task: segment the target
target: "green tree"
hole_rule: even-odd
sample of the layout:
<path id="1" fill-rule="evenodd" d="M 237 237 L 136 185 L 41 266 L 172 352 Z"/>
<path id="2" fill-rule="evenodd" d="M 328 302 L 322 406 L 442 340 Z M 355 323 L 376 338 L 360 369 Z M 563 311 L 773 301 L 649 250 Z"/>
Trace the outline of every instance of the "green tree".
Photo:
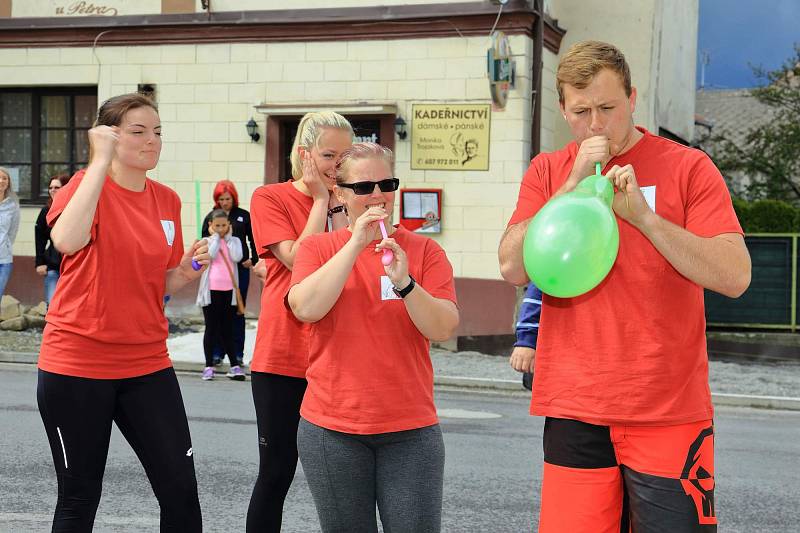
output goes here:
<path id="1" fill-rule="evenodd" d="M 750 91 L 753 97 L 770 108 L 771 118 L 765 123 L 754 126 L 746 133 L 744 145 L 738 145 L 725 136 L 725 131 L 713 139 L 717 147 L 714 154 L 714 160 L 723 173 L 740 172 L 749 177 L 750 181 L 740 193 L 749 200 L 772 199 L 788 201 L 795 205 L 800 204 L 800 46 L 796 44 L 793 57 L 786 61 L 780 69 L 769 71 L 754 67 L 755 74 L 767 83 Z"/>

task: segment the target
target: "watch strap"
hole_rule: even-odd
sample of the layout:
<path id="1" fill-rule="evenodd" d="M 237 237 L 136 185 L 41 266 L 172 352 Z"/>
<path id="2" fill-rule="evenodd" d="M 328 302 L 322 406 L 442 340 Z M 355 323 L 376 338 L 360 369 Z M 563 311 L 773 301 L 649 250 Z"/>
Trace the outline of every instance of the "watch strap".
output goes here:
<path id="1" fill-rule="evenodd" d="M 399 296 L 399 297 L 404 298 L 412 291 L 416 284 L 414 278 L 409 275 L 410 282 L 407 286 L 400 290 L 393 286 L 393 292 Z"/>

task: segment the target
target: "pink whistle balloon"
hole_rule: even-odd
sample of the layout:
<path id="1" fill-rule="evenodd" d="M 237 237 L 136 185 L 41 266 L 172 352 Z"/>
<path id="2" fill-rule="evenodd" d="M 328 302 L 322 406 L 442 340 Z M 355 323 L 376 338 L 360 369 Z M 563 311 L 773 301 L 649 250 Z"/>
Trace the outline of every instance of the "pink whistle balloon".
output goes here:
<path id="1" fill-rule="evenodd" d="M 388 249 L 384 249 L 382 254 L 381 261 L 384 266 L 388 266 L 392 262 L 393 258 L 393 252 Z M 379 223 L 381 233 L 384 239 L 389 238 L 383 220 L 380 220 Z"/>

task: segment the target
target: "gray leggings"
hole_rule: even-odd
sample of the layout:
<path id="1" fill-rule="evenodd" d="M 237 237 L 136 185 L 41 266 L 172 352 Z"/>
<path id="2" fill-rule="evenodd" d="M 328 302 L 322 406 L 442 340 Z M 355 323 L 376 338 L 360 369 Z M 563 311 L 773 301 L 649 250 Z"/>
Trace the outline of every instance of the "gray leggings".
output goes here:
<path id="1" fill-rule="evenodd" d="M 376 502 L 385 533 L 438 533 L 441 528 L 442 493 L 445 451 L 440 425 L 399 432 L 368 435 L 359 435 L 338 432 L 319 427 L 301 418 L 297 438 L 300 460 L 318 512 L 322 531 L 326 533 L 377 533 Z"/>

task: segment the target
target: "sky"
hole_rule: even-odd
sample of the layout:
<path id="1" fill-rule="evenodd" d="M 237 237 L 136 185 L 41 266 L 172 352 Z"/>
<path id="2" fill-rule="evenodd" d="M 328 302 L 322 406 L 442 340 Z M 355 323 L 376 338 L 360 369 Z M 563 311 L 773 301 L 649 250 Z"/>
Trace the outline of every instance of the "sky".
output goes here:
<path id="1" fill-rule="evenodd" d="M 794 56 L 794 43 L 800 44 L 800 0 L 699 0 L 699 28 L 698 35 L 697 88 L 701 87 L 701 54 L 705 51 L 709 56 L 709 63 L 705 68 L 705 88 L 747 88 L 762 84 L 754 75 L 749 65 L 758 65 L 770 70 L 778 68 L 788 59 Z"/>

